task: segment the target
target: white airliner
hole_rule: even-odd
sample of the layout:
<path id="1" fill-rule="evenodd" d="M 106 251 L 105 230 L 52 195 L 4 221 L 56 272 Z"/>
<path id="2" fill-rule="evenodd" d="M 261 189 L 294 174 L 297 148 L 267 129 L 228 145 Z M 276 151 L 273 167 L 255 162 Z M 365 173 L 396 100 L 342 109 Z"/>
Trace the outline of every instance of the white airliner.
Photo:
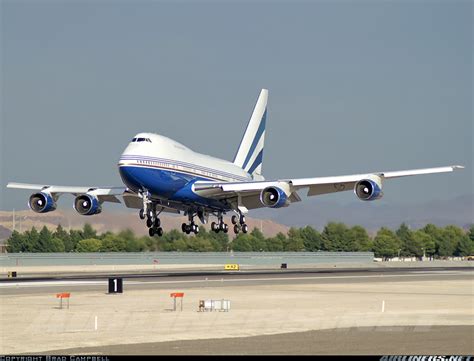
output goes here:
<path id="1" fill-rule="evenodd" d="M 380 172 L 341 176 L 295 179 L 265 180 L 262 174 L 262 167 L 267 111 L 268 90 L 262 89 L 234 159 L 230 162 L 198 153 L 171 139 L 157 134 L 141 133 L 135 136 L 122 154 L 118 165 L 121 178 L 126 187 L 82 187 L 9 183 L 6 187 L 34 190 L 28 201 L 29 206 L 34 212 L 43 213 L 55 210 L 58 198 L 66 192 L 75 195 L 74 208 L 80 215 L 93 215 L 101 212 L 103 202 L 121 203 L 117 196 L 121 197 L 128 208 L 140 209 L 139 216 L 146 221 L 150 236 L 163 234 L 159 217 L 162 212 L 181 213 L 188 216 L 189 224 L 183 223 L 182 229 L 186 234 L 199 232 L 199 227 L 194 221 L 194 217 L 198 217 L 203 224 L 207 223 L 210 215 L 217 217 L 217 222 L 212 222 L 211 229 L 216 232 L 228 232 L 228 226 L 224 221 L 223 215 L 229 212 L 235 213 L 231 218 L 235 234 L 248 231 L 244 214 L 253 209 L 264 207 L 277 208 L 284 207 L 301 200 L 297 192 L 303 188 L 308 189 L 308 196 L 351 190 L 363 201 L 370 201 L 382 198 L 382 183 L 388 179 L 415 175 L 450 172 L 464 167 L 458 165 L 434 168 L 400 171 Z"/>

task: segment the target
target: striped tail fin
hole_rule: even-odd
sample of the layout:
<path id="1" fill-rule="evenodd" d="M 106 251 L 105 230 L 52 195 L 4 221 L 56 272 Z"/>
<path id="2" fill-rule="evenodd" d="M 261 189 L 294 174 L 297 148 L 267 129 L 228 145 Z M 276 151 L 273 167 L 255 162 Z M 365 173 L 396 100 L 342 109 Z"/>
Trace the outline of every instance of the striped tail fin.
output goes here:
<path id="1" fill-rule="evenodd" d="M 267 111 L 268 89 L 262 89 L 258 98 L 245 132 L 242 139 L 235 157 L 233 163 L 239 166 L 256 178 L 261 178 L 262 171 L 263 153 Z"/>

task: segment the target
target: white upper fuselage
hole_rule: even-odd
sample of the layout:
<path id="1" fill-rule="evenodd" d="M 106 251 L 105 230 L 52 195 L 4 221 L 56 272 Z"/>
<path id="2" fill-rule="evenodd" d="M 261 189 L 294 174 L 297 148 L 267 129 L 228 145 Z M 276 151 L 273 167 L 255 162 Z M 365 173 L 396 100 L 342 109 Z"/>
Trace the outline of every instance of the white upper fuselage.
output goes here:
<path id="1" fill-rule="evenodd" d="M 149 133 L 139 133 L 132 139 L 140 141 L 132 141 L 127 147 L 120 158 L 119 167 L 130 166 L 135 166 L 158 169 L 191 175 L 200 178 L 222 182 L 251 181 L 252 177 L 240 167 L 231 162 L 217 158 L 195 152 L 183 145 L 171 139 L 157 134 Z"/>

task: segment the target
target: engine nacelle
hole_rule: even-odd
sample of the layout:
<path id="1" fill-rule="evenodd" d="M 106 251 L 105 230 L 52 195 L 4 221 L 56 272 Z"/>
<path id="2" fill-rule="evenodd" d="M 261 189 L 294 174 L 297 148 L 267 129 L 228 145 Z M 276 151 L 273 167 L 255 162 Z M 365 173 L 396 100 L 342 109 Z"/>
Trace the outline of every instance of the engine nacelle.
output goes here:
<path id="1" fill-rule="evenodd" d="M 74 201 L 74 208 L 79 214 L 84 215 L 93 215 L 101 213 L 102 207 L 101 209 L 101 204 L 99 200 L 96 196 L 89 194 L 84 194 L 76 197 Z"/>
<path id="2" fill-rule="evenodd" d="M 370 179 L 363 179 L 356 183 L 354 188 L 354 192 L 360 200 L 367 201 L 371 201 L 382 198 L 383 194 L 382 189 L 382 184 L 380 180 Z"/>
<path id="3" fill-rule="evenodd" d="M 30 196 L 28 204 L 31 210 L 37 213 L 44 213 L 56 210 L 57 205 L 53 197 L 50 193 L 44 192 L 39 193 L 35 193 Z"/>
<path id="4" fill-rule="evenodd" d="M 260 200 L 263 205 L 267 207 L 274 208 L 279 208 L 284 207 L 289 205 L 289 197 L 286 192 L 282 189 L 274 186 L 270 186 L 262 190 L 260 196 Z"/>

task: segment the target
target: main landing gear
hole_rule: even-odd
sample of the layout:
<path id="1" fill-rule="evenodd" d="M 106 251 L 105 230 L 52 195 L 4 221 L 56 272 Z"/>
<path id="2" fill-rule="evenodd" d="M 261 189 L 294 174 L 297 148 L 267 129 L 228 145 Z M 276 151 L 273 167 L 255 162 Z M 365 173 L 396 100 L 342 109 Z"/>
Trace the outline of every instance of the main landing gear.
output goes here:
<path id="1" fill-rule="evenodd" d="M 188 215 L 189 224 L 183 223 L 182 224 L 182 229 L 183 233 L 190 234 L 191 232 L 197 235 L 199 232 L 199 227 L 194 221 L 194 214 L 190 213 Z"/>
<path id="2" fill-rule="evenodd" d="M 241 231 L 244 233 L 248 233 L 248 226 L 245 222 L 245 217 L 243 214 L 239 214 L 239 216 L 235 215 L 231 216 L 231 221 L 234 226 L 234 230 L 235 234 L 237 234 Z M 228 233 L 229 229 L 229 226 L 225 223 L 224 223 L 222 214 L 218 214 L 218 222 L 212 222 L 211 225 L 211 230 L 217 233 L 221 232 Z"/>
<path id="3" fill-rule="evenodd" d="M 248 226 L 245 222 L 245 217 L 243 214 L 239 214 L 239 216 L 235 215 L 234 214 L 231 218 L 231 221 L 234 226 L 234 230 L 235 234 L 238 234 L 241 230 L 244 234 L 248 233 Z"/>
<path id="4" fill-rule="evenodd" d="M 219 233 L 221 231 L 225 233 L 228 233 L 229 229 L 228 225 L 223 221 L 223 217 L 224 216 L 220 215 L 218 217 L 218 223 L 214 222 L 211 223 L 211 230 L 215 232 L 215 233 Z"/>

